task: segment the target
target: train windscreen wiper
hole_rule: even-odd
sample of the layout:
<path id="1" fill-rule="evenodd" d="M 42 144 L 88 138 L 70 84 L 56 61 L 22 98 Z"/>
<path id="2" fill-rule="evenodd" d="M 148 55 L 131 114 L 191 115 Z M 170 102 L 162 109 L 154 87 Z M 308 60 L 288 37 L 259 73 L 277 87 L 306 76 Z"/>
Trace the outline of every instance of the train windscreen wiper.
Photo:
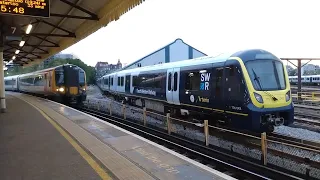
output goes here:
<path id="1" fill-rule="evenodd" d="M 262 85 L 260 81 L 260 79 L 257 75 L 253 69 L 252 67 L 252 71 L 254 75 L 254 79 L 258 84 L 260 88 L 260 90 L 267 94 L 267 95 L 271 96 L 274 101 L 275 101 L 279 100 L 274 96 L 268 92 L 263 90 Z"/>

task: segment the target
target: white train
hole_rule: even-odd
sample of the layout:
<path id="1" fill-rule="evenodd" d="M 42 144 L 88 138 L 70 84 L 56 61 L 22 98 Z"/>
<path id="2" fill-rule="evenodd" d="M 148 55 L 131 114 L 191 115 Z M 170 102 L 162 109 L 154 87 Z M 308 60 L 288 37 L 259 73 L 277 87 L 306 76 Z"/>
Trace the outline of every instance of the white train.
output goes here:
<path id="1" fill-rule="evenodd" d="M 228 54 L 222 54 L 216 57 L 203 57 L 194 59 L 136 68 L 119 71 L 104 76 L 97 80 L 97 85 L 106 93 L 123 102 L 145 107 L 160 112 L 165 113 L 169 112 L 173 115 L 185 115 L 189 119 L 196 119 L 200 120 L 207 119 L 214 123 L 215 119 L 220 122 L 239 128 L 255 130 L 259 130 L 267 128 L 272 131 L 274 126 L 283 124 L 287 125 L 293 122 L 293 106 L 291 97 L 290 86 L 286 70 L 281 60 L 269 52 L 262 50 L 246 50 Z"/>
<path id="2" fill-rule="evenodd" d="M 301 83 L 307 85 L 311 85 L 320 86 L 320 75 L 304 75 L 306 76 L 301 76 Z M 298 82 L 298 76 L 289 76 L 290 85 L 291 84 L 297 84 Z"/>
<path id="3" fill-rule="evenodd" d="M 66 65 L 62 65 L 29 73 L 18 75 L 5 77 L 4 79 L 6 91 L 15 91 L 27 93 L 40 95 L 48 97 L 60 102 L 69 103 L 76 103 L 81 104 L 86 98 L 86 75 L 84 70 L 77 66 L 69 64 L 64 64 Z"/>
<path id="4" fill-rule="evenodd" d="M 5 85 L 5 90 L 16 91 L 18 91 L 18 76 L 20 75 L 16 75 L 14 76 L 5 77 L 4 79 Z"/>

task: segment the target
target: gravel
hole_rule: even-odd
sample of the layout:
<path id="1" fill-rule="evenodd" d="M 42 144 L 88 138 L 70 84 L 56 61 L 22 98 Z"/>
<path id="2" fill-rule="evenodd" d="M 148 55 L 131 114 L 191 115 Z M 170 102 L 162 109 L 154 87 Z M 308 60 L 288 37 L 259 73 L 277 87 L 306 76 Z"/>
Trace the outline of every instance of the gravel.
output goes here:
<path id="1" fill-rule="evenodd" d="M 290 136 L 296 138 L 307 140 L 311 141 L 320 142 L 320 133 L 312 131 L 305 129 L 299 128 L 295 128 L 287 126 L 278 126 L 280 127 L 276 127 L 274 132 L 288 136 Z"/>

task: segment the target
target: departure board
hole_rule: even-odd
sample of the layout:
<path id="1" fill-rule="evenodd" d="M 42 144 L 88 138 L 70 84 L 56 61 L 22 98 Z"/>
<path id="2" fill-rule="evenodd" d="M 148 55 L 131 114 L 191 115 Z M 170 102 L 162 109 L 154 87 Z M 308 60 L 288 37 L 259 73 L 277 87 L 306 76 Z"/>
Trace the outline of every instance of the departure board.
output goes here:
<path id="1" fill-rule="evenodd" d="M 39 17 L 50 17 L 50 0 L 0 0 L 0 4 L 1 10 L 0 8 L 0 13 L 14 15 L 32 16 Z"/>

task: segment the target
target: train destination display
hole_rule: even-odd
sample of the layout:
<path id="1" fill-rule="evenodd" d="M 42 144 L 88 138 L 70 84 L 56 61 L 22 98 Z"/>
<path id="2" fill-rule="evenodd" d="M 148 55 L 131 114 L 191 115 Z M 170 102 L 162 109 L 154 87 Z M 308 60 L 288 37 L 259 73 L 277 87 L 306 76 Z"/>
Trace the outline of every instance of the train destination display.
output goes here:
<path id="1" fill-rule="evenodd" d="M 41 17 L 50 17 L 50 0 L 0 0 L 0 13 L 3 14 L 30 16 Z"/>

